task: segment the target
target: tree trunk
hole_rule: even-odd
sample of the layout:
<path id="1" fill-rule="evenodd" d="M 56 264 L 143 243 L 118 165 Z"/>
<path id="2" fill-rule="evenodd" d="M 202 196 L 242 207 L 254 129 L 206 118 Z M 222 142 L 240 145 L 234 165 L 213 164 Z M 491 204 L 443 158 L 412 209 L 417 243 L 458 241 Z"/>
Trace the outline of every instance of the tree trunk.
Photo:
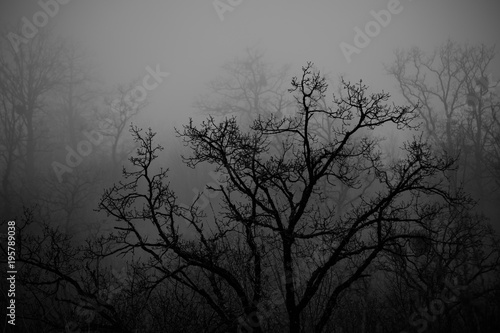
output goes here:
<path id="1" fill-rule="evenodd" d="M 33 124 L 33 110 L 31 107 L 30 110 L 26 110 L 27 141 L 26 144 L 26 161 L 25 172 L 26 172 L 24 193 L 25 193 L 24 197 L 28 206 L 33 202 L 35 196 L 33 195 L 36 193 L 35 174 L 35 144 Z"/>

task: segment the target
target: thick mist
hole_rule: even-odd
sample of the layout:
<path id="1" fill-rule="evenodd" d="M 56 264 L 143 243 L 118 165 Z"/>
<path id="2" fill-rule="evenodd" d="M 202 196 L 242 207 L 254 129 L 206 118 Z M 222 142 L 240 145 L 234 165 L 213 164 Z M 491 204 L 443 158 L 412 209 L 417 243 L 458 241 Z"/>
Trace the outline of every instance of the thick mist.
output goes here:
<path id="1" fill-rule="evenodd" d="M 0 195 L 2 307 L 7 314 L 2 331 L 49 332 L 439 332 L 488 332 L 498 330 L 500 254 L 500 105 L 499 4 L 493 0 L 264 1 L 236 0 L 177 1 L 84 0 L 1 0 L 0 7 Z"/>

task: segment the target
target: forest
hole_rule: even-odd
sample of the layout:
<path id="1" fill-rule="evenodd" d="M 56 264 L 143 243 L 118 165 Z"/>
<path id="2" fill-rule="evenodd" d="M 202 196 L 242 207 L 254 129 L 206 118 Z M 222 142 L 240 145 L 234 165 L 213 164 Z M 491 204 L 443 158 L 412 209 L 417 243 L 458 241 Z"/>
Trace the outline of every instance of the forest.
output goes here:
<path id="1" fill-rule="evenodd" d="M 397 49 L 383 71 L 396 87 L 389 92 L 343 76 L 335 79 L 306 58 L 299 67 L 271 62 L 262 48 L 248 46 L 226 60 L 217 75 L 207 82 L 206 93 L 190 95 L 198 115 L 175 127 L 175 140 L 165 140 L 162 123 L 140 121 L 155 88 L 172 77 L 162 65 L 149 65 L 142 76 L 112 89 L 103 88 L 91 71 L 91 61 L 78 45 L 44 30 L 25 43 L 15 44 L 4 38 L 0 45 L 0 140 L 1 306 L 6 312 L 2 332 L 229 332 L 350 333 L 425 332 L 500 332 L 500 245 L 498 220 L 500 191 L 500 86 L 491 73 L 498 56 L 493 45 L 465 43 L 447 39 L 429 53 L 418 47 Z"/>

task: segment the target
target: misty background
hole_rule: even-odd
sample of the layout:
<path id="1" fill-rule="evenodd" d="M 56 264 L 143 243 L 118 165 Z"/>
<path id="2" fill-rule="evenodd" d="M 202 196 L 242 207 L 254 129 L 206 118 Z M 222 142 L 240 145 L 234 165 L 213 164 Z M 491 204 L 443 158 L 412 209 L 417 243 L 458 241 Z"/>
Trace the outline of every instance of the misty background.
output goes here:
<path id="1" fill-rule="evenodd" d="M 486 295 L 479 305 L 471 301 L 472 295 L 447 313 L 439 327 L 451 327 L 450 323 L 470 329 L 461 322 L 480 323 L 471 315 L 498 308 L 500 249 L 494 245 L 500 231 L 500 173 L 498 98 L 500 97 L 500 3 L 497 0 L 400 0 L 352 1 L 347 0 L 204 0 L 204 1 L 59 0 L 57 10 L 32 38 L 12 40 L 14 32 L 19 34 L 41 12 L 47 1 L 0 0 L 1 66 L 2 89 L 1 221 L 15 219 L 21 231 L 34 236 L 25 241 L 27 257 L 22 263 L 31 268 L 18 275 L 22 292 L 37 299 L 43 295 L 48 298 L 32 308 L 28 297 L 22 311 L 26 318 L 33 316 L 52 332 L 151 332 L 166 323 L 178 325 L 172 332 L 187 332 L 205 326 L 207 332 L 244 331 L 236 323 L 240 309 L 247 317 L 257 309 L 241 305 L 224 278 L 191 264 L 189 257 L 168 252 L 172 249 L 164 244 L 170 267 L 186 263 L 186 275 L 181 280 L 157 277 L 155 269 L 162 272 L 164 262 L 138 261 L 134 250 L 123 257 L 104 251 L 115 222 L 121 219 L 105 213 L 113 212 L 114 198 L 104 191 L 120 181 L 122 166 L 131 167 L 128 159 L 135 155 L 138 133 L 129 131 L 131 124 L 156 133 L 153 141 L 165 148 L 153 165 L 156 173 L 160 168 L 170 168 L 168 182 L 185 210 L 205 187 L 221 185 L 219 175 L 205 163 L 191 169 L 181 160 L 201 144 L 185 133 L 211 116 L 222 122 L 225 102 L 232 99 L 213 90 L 226 84 L 229 91 L 233 79 L 252 73 L 260 76 L 243 82 L 248 91 L 261 91 L 276 78 L 281 92 L 293 87 L 292 78 L 303 76 L 303 66 L 320 71 L 330 85 L 323 102 L 332 107 L 332 96 L 342 88 L 341 78 L 354 84 L 362 80 L 369 92 L 383 92 L 390 95 L 387 105 L 408 105 L 393 67 L 404 51 L 410 53 L 418 48 L 425 57 L 449 44 L 473 59 L 479 53 L 490 60 L 480 80 L 472 73 L 467 85 L 459 89 L 461 102 L 446 124 L 453 126 L 452 140 L 444 138 L 445 126 L 436 121 L 434 132 L 426 132 L 423 124 L 419 131 L 397 131 L 393 124 L 364 129 L 355 135 L 384 138 L 380 145 L 383 162 L 391 163 L 411 155 L 400 151 L 404 141 L 419 137 L 433 141 L 432 152 L 441 152 L 441 147 L 464 151 L 458 173 L 446 173 L 442 180 L 454 191 L 462 179 L 468 182 L 465 187 L 479 203 L 470 212 L 484 214 L 484 217 L 462 215 L 438 198 L 436 204 L 450 209 L 445 218 L 421 219 L 422 225 L 435 221 L 436 235 L 448 230 L 445 221 L 459 226 L 443 244 L 465 244 L 463 257 L 451 255 L 452 273 L 438 270 L 449 248 L 442 248 L 438 255 L 429 255 L 432 237 L 427 234 L 411 234 L 410 237 L 425 239 L 416 245 L 425 253 L 428 263 L 418 262 L 425 254 L 414 255 L 420 259 L 401 263 L 406 254 L 398 250 L 384 258 L 390 263 L 387 277 L 382 264 L 354 283 L 339 300 L 335 320 L 328 318 L 317 333 L 335 326 L 336 332 L 383 332 L 385 323 L 391 328 L 416 327 L 418 321 L 411 322 L 416 305 L 404 307 L 418 296 L 423 305 L 443 290 L 444 277 L 467 276 L 472 270 L 468 260 L 480 263 L 477 276 L 486 276 L 474 291 Z M 32 66 L 43 70 L 53 52 L 55 61 L 47 72 L 54 73 L 55 83 L 48 82 L 46 91 L 35 91 L 35 102 L 30 108 L 17 101 L 15 79 L 25 72 L 8 71 L 19 54 L 9 48 L 37 47 L 38 40 L 47 41 L 43 61 Z M 241 264 L 250 254 L 260 252 L 228 238 L 218 244 L 226 259 L 220 264 L 238 277 L 256 300 L 261 294 L 252 289 L 258 274 Z M 322 265 L 317 252 L 334 254 L 341 240 L 304 241 L 304 252 L 298 252 L 296 265 L 306 277 Z M 261 235 L 263 261 L 269 260 L 262 271 L 271 282 L 262 288 L 281 290 L 279 245 Z M 366 189 L 339 187 L 339 212 L 352 203 L 352 209 L 362 206 L 359 200 L 364 193 L 374 194 L 379 189 L 366 179 L 361 182 Z M 359 32 L 379 13 L 393 7 L 399 11 L 368 40 L 367 45 L 359 46 Z M 223 218 L 221 206 L 211 209 L 224 200 L 212 191 L 199 198 L 207 225 Z M 430 285 L 414 294 L 395 291 L 397 277 L 422 277 Z M 477 134 L 472 111 L 485 110 L 485 143 L 474 146 L 465 140 Z M 318 321 L 314 305 L 303 306 L 303 321 L 294 332 L 310 332 Z M 327 268 L 321 288 L 341 285 L 342 277 L 336 275 L 353 267 L 340 264 L 330 271 Z M 282 314 L 265 322 L 255 332 L 273 331 L 287 320 L 292 330 L 294 324 Z M 199 236 L 188 223 L 179 224 L 189 251 Z M 204 285 L 223 310 L 213 312 L 196 288 Z M 301 106 L 287 106 L 272 115 L 277 119 L 295 115 Z M 82 147 L 91 153 L 68 164 L 68 149 L 78 150 Z M 257 116 L 235 112 L 240 128 L 246 128 Z M 311 294 L 316 309 L 327 309 L 323 295 Z M 147 93 L 144 103 L 129 95 L 138 86 Z M 473 161 L 479 155 L 494 157 L 483 167 Z M 269 96 L 258 96 L 265 109 L 275 101 Z M 154 226 L 138 227 L 148 235 L 156 235 Z M 39 259 L 36 251 L 46 245 L 48 257 Z M 63 272 L 51 281 L 53 270 L 45 275 L 47 266 Z M 361 230 L 356 245 L 365 246 L 362 240 L 369 232 Z M 480 102 L 469 88 L 479 89 L 483 97 Z M 87 245 L 90 247 L 75 249 L 86 242 L 87 236 L 95 237 Z M 83 272 L 78 283 L 72 284 L 75 272 Z M 33 123 L 27 125 L 27 113 L 34 112 Z M 428 87 L 438 87 L 440 84 L 430 77 Z M 430 103 L 440 115 L 442 103 Z M 335 212 L 335 223 L 342 221 L 342 213 Z M 211 249 L 199 256 L 211 260 Z M 434 199 L 425 196 L 415 206 Z M 297 283 L 298 296 L 306 284 Z M 28 127 L 35 130 L 30 144 Z M 358 48 L 346 56 L 346 47 Z M 248 265 L 260 265 L 250 256 Z M 284 93 L 288 104 L 294 94 Z M 140 319 L 131 319 L 131 313 L 141 314 Z M 410 290 L 414 284 L 397 284 Z M 197 317 L 189 327 L 186 318 Z M 369 313 L 370 308 L 380 309 L 380 313 Z M 164 293 L 149 297 L 152 290 Z M 415 262 L 415 271 L 405 269 Z M 68 259 L 55 262 L 60 254 Z M 264 251 L 264 243 L 275 250 Z M 136 192 L 147 188 L 142 182 Z M 44 229 L 45 223 L 58 230 Z"/>
<path id="2" fill-rule="evenodd" d="M 340 74 L 353 81 L 361 79 L 370 87 L 390 92 L 396 104 L 401 101 L 394 80 L 386 75 L 383 64 L 389 65 L 394 62 L 394 48 L 406 49 L 417 46 L 428 53 L 448 39 L 462 43 L 494 45 L 499 43 L 499 6 L 497 0 L 463 1 L 404 0 L 400 2 L 403 9 L 400 14 L 394 15 L 391 20 L 360 54 L 354 54 L 351 63 L 347 63 L 339 46 L 342 41 L 352 45 L 356 26 L 363 29 L 366 23 L 374 19 L 369 11 L 387 9 L 388 1 L 257 1 L 243 1 L 231 11 L 224 12 L 221 22 L 212 1 L 160 1 L 98 0 L 72 1 L 62 6 L 58 14 L 49 20 L 56 32 L 76 43 L 84 51 L 100 81 L 109 88 L 144 75 L 146 67 L 159 64 L 161 69 L 172 74 L 162 85 L 150 94 L 150 102 L 137 120 L 149 125 L 157 121 L 162 123 L 161 132 L 171 132 L 174 125 L 179 126 L 197 113 L 192 104 L 195 97 L 206 92 L 206 84 L 218 75 L 223 64 L 245 54 L 245 47 L 255 47 L 264 51 L 266 61 L 277 65 L 290 64 L 293 75 L 297 75 L 306 61 L 313 61 L 316 67 L 336 79 Z M 17 25 L 23 15 L 30 19 L 40 8 L 36 1 L 3 0 L 0 5 L 0 18 L 4 26 Z M 492 66 L 493 77 L 500 76 L 500 60 L 496 57 Z"/>
<path id="3" fill-rule="evenodd" d="M 385 91 L 391 94 L 391 100 L 398 104 L 405 104 L 395 80 L 383 67 L 392 65 L 395 61 L 394 50 L 408 50 L 414 46 L 429 54 L 449 39 L 463 45 L 496 45 L 500 42 L 498 17 L 500 5 L 495 0 L 469 1 L 399 0 L 401 12 L 392 16 L 389 24 L 381 30 L 359 54 L 353 54 L 348 62 L 339 45 L 344 42 L 354 46 L 355 26 L 364 31 L 366 24 L 374 19 L 370 12 L 387 9 L 389 1 L 242 1 L 230 10 L 216 9 L 217 1 L 159 1 L 99 0 L 73 1 L 60 5 L 58 13 L 48 21 L 53 33 L 78 46 L 85 58 L 85 63 L 98 89 L 113 89 L 120 85 L 127 85 L 133 80 L 141 80 L 148 73 L 146 67 L 157 67 L 170 74 L 158 87 L 148 93 L 147 104 L 133 122 L 139 126 L 152 128 L 167 148 L 180 142 L 175 136 L 174 127 L 179 128 L 193 116 L 197 122 L 208 116 L 194 106 L 194 100 L 210 92 L 207 84 L 223 74 L 220 67 L 237 58 L 244 59 L 246 47 L 256 49 L 264 53 L 263 61 L 277 68 L 286 64 L 290 65 L 288 83 L 292 76 L 300 74 L 300 68 L 309 60 L 332 80 L 329 95 L 337 89 L 339 77 L 355 82 L 360 80 L 374 91 Z M 32 21 L 32 16 L 42 8 L 36 1 L 12 1 L 3 0 L 0 5 L 0 18 L 6 34 L 15 27 L 22 24 L 22 16 Z M 490 65 L 492 79 L 500 80 L 500 57 L 495 57 Z M 498 229 L 500 221 L 491 221 Z"/>

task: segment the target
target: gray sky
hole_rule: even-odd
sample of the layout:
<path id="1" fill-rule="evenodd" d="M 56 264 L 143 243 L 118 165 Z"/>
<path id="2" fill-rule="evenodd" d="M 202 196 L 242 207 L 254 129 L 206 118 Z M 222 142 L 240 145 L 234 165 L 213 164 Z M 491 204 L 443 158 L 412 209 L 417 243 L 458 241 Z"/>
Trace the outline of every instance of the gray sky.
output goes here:
<path id="1" fill-rule="evenodd" d="M 154 69 L 158 64 L 161 71 L 171 73 L 156 90 L 149 92 L 150 104 L 143 114 L 143 119 L 160 120 L 163 128 L 183 124 L 194 111 L 191 106 L 194 98 L 204 92 L 205 83 L 215 78 L 222 64 L 243 53 L 245 47 L 255 46 L 265 51 L 268 60 L 278 65 L 291 62 L 294 75 L 306 61 L 313 61 L 318 68 L 336 77 L 342 73 L 352 80 L 362 79 L 374 90 L 386 89 L 398 98 L 393 82 L 384 72 L 383 63 L 390 64 L 393 60 L 393 50 L 398 47 L 405 48 L 416 46 L 429 50 L 450 38 L 460 42 L 498 44 L 500 37 L 500 2 L 496 0 L 401 0 L 398 7 L 399 14 L 391 14 L 391 19 L 359 54 L 353 54 L 349 64 L 340 49 L 342 41 L 354 46 L 355 26 L 364 31 L 366 24 L 375 19 L 370 12 L 387 9 L 395 0 L 358 1 L 348 0 L 219 0 L 223 4 L 239 4 L 218 15 L 213 0 L 194 1 L 180 0 L 145 0 L 141 1 L 123 0 L 71 0 L 68 4 L 60 5 L 59 12 L 50 19 L 58 31 L 79 42 L 91 59 L 103 81 L 110 86 L 146 76 L 148 66 Z M 37 1 L 19 0 L 0 0 L 2 26 L 20 24 L 23 16 L 30 20 L 42 8 Z M 495 77 L 500 77 L 500 67 L 497 59 Z"/>

